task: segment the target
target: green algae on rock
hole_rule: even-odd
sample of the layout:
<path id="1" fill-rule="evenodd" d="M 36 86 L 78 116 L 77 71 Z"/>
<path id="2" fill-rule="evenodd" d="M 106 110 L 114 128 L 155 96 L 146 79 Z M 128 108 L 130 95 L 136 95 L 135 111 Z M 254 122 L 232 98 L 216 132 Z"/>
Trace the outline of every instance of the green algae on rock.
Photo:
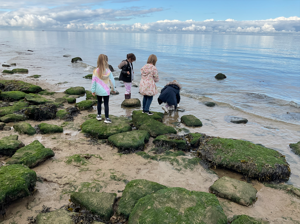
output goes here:
<path id="1" fill-rule="evenodd" d="M 93 96 L 91 91 L 87 90 L 86 91 L 86 100 L 97 100 L 96 94 L 95 96 Z"/>
<path id="2" fill-rule="evenodd" d="M 14 113 L 15 112 L 17 112 L 23 109 L 29 105 L 28 103 L 23 101 L 18 101 L 20 102 L 15 102 L 13 105 L 13 106 L 4 107 L 0 108 L 0 117 L 3 116 Z"/>
<path id="3" fill-rule="evenodd" d="M 33 76 L 29 76 L 29 78 L 40 78 L 42 76 L 40 75 L 31 75 Z"/>
<path id="4" fill-rule="evenodd" d="M 56 93 L 54 92 L 50 92 L 46 90 L 38 92 L 38 94 L 43 95 L 53 95 Z"/>
<path id="5" fill-rule="evenodd" d="M 148 224 L 152 223 L 159 224 L 170 223 L 183 224 L 187 223 L 194 224 L 198 223 L 213 224 L 227 224 L 227 218 L 215 195 L 203 192 L 189 191 L 183 188 L 179 188 L 171 188 L 163 189 L 139 199 L 129 217 L 128 224 L 134 224 L 139 223 Z"/>
<path id="6" fill-rule="evenodd" d="M 46 213 L 39 213 L 36 218 L 36 224 L 72 224 L 75 222 L 73 222 L 71 217 L 72 213 L 62 209 L 61 209 Z"/>
<path id="7" fill-rule="evenodd" d="M 67 117 L 68 113 L 66 110 L 67 109 L 61 109 L 63 110 L 58 110 L 56 114 L 56 118 L 57 117 L 60 119 L 65 119 Z"/>
<path id="8" fill-rule="evenodd" d="M 82 61 L 82 58 L 80 57 L 74 57 L 76 58 L 72 58 L 71 61 L 72 63 L 76 63 L 78 61 Z"/>
<path id="9" fill-rule="evenodd" d="M 167 187 L 158 183 L 150 181 L 143 179 L 137 179 L 129 182 L 126 186 L 122 194 L 122 196 L 119 202 L 118 211 L 117 211 L 119 215 L 122 215 L 126 217 L 130 217 L 129 216 L 138 200 L 150 194 L 152 194 L 162 189 L 166 189 Z"/>
<path id="10" fill-rule="evenodd" d="M 66 94 L 73 95 L 80 95 L 85 94 L 85 88 L 83 87 L 76 86 L 78 87 L 71 87 L 66 90 L 65 91 Z"/>
<path id="11" fill-rule="evenodd" d="M 13 69 L 12 72 L 15 73 L 28 73 L 28 69 L 20 68 L 15 68 L 17 69 Z"/>
<path id="12" fill-rule="evenodd" d="M 109 193 L 101 192 L 103 193 L 87 192 L 83 193 L 75 192 L 70 195 L 72 203 L 79 204 L 84 207 L 88 210 L 95 214 L 99 215 L 102 219 L 109 220 L 113 214 L 113 205 L 117 195 L 114 193 Z"/>
<path id="13" fill-rule="evenodd" d="M 265 186 L 268 187 L 276 189 L 282 190 L 290 194 L 291 194 L 300 198 L 300 189 L 293 186 L 294 185 L 282 184 L 278 184 L 264 183 Z"/>
<path id="14" fill-rule="evenodd" d="M 91 100 L 84 100 L 80 102 L 75 104 L 76 107 L 80 110 L 87 110 L 91 108 L 93 108 L 91 107 L 97 103 L 97 101 Z"/>
<path id="15" fill-rule="evenodd" d="M 300 141 L 297 143 L 293 144 L 289 144 L 289 146 L 295 154 L 299 155 L 300 157 Z"/>
<path id="16" fill-rule="evenodd" d="M 37 132 L 36 131 L 29 123 L 25 122 L 20 122 L 22 123 L 18 123 L 14 125 L 13 124 L 14 131 L 15 129 L 18 133 L 22 134 L 33 135 Z"/>
<path id="17" fill-rule="evenodd" d="M 61 133 L 63 132 L 63 128 L 59 126 L 51 124 L 44 123 L 40 123 L 38 126 L 39 129 L 42 134 L 57 133 Z"/>
<path id="18" fill-rule="evenodd" d="M 44 104 L 50 101 L 45 98 L 41 96 L 36 94 L 30 93 L 29 95 L 28 93 L 25 97 L 26 101 L 27 101 L 32 104 L 38 105 L 39 104 Z"/>
<path id="19" fill-rule="evenodd" d="M 172 148 L 180 150 L 187 150 L 188 148 L 187 142 L 184 136 L 181 136 L 173 134 L 164 134 L 166 135 L 161 135 L 155 138 L 153 142 L 154 143 L 156 147 L 165 147 Z"/>
<path id="20" fill-rule="evenodd" d="M 185 115 L 181 117 L 181 122 L 185 124 L 186 126 L 193 127 L 200 127 L 202 126 L 202 122 L 196 117 L 193 115 Z"/>
<path id="21" fill-rule="evenodd" d="M 191 147 L 195 148 L 198 147 L 199 147 L 200 141 L 201 136 L 202 138 L 202 134 L 200 133 L 189 133 L 187 136 L 189 140 Z"/>
<path id="22" fill-rule="evenodd" d="M 141 103 L 139 99 L 137 98 L 133 98 L 129 99 L 125 99 L 122 103 L 121 106 L 126 107 L 140 107 L 141 105 Z"/>
<path id="23" fill-rule="evenodd" d="M 45 103 L 47 104 L 37 105 L 33 105 L 29 107 L 26 108 L 23 112 L 26 116 L 33 120 L 41 121 L 46 120 L 54 119 L 56 117 L 57 107 L 55 104 L 51 103 Z"/>
<path id="24" fill-rule="evenodd" d="M 232 224 L 269 224 L 269 222 L 268 221 L 264 221 L 256 219 L 252 217 L 245 215 L 238 215 L 236 216 L 232 217 L 234 218 L 229 219 L 229 222 Z"/>
<path id="25" fill-rule="evenodd" d="M 30 194 L 34 189 L 36 183 L 37 177 L 35 172 L 27 167 L 19 164 L 14 165 L 4 166 L 0 167 L 0 208 L 4 208 L 7 205 L 16 200 L 30 195 Z"/>
<path id="26" fill-rule="evenodd" d="M 19 149 L 25 146 L 22 142 L 18 140 L 18 135 L 9 135 L 11 136 L 4 137 L 1 139 L 0 140 L 0 155 L 11 156 Z"/>
<path id="27" fill-rule="evenodd" d="M 124 117 L 118 117 L 110 115 L 110 119 L 112 120 L 112 124 L 107 124 L 102 121 L 98 121 L 95 119 L 90 119 L 86 121 L 81 125 L 82 131 L 84 133 L 88 134 L 93 137 L 95 137 L 101 139 L 106 139 L 110 136 L 116 134 L 124 132 L 132 131 L 132 127 L 130 125 L 130 120 Z M 104 116 L 101 118 L 104 119 Z"/>
<path id="28" fill-rule="evenodd" d="M 0 84 L 4 85 L 3 91 L 21 91 L 27 93 L 37 93 L 43 90 L 42 89 L 40 86 L 39 86 L 31 84 L 26 82 L 13 80 L 0 80 Z"/>
<path id="29" fill-rule="evenodd" d="M 177 134 L 177 132 L 173 127 L 169 126 L 166 125 L 158 121 L 151 119 L 147 119 L 139 128 L 139 130 L 144 130 L 148 131 L 151 137 L 156 137 L 160 135 L 168 134 L 170 133 Z M 149 116 L 148 114 L 147 116 Z"/>
<path id="30" fill-rule="evenodd" d="M 6 115 L 0 118 L 1 121 L 5 123 L 14 122 L 22 121 L 26 120 L 26 117 L 22 115 L 18 114 L 9 114 L 7 115 Z"/>
<path id="31" fill-rule="evenodd" d="M 291 172 L 289 165 L 286 160 L 284 155 L 276 151 L 247 141 L 230 139 L 212 137 L 203 135 L 198 151 L 199 156 L 210 163 L 214 166 L 227 168 L 241 173 L 249 178 L 257 179 L 260 181 L 266 181 L 266 182 L 278 180 L 283 180 L 285 181 L 289 179 Z"/>
<path id="32" fill-rule="evenodd" d="M 7 74 L 13 74 L 13 71 L 11 70 L 3 70 L 2 73 Z"/>
<path id="33" fill-rule="evenodd" d="M 226 75 L 222 73 L 219 73 L 214 77 L 218 80 L 222 80 L 226 78 Z"/>
<path id="34" fill-rule="evenodd" d="M 22 164 L 27 166 L 30 168 L 34 167 L 43 162 L 49 158 L 54 156 L 55 155 L 53 151 L 49 148 L 45 148 L 38 140 L 34 141 L 28 145 L 17 150 L 15 154 L 8 160 L 7 164 Z"/>
<path id="35" fill-rule="evenodd" d="M 89 74 L 85 76 L 82 78 L 88 79 L 92 79 L 93 74 Z"/>
<path id="36" fill-rule="evenodd" d="M 77 103 L 76 102 L 76 98 L 72 97 L 67 97 L 66 99 L 69 104 Z"/>
<path id="37" fill-rule="evenodd" d="M 214 183 L 210 188 L 210 192 L 222 198 L 228 199 L 232 201 L 245 206 L 249 206 L 253 204 L 256 200 L 256 195 L 257 191 L 251 184 L 234 179 L 225 176 L 214 182 Z"/>
<path id="38" fill-rule="evenodd" d="M 145 143 L 149 141 L 149 137 L 150 137 L 149 133 L 147 131 L 139 130 L 135 130 L 133 131 L 125 132 L 113 135 L 108 138 L 108 141 L 119 149 L 120 152 L 132 152 L 144 149 Z"/>
<path id="39" fill-rule="evenodd" d="M 150 111 L 154 114 L 150 116 L 148 114 L 142 113 L 142 110 L 136 110 L 132 112 L 132 121 L 135 127 L 139 128 L 142 124 L 148 120 L 156 120 L 160 122 L 162 122 L 164 115 L 165 114 L 158 112 L 156 112 Z"/>
<path id="40" fill-rule="evenodd" d="M 5 91 L 7 92 L 2 92 L 0 96 L 0 100 L 1 99 L 5 101 L 18 101 L 24 98 L 25 98 L 26 94 L 26 93 L 19 91 Z"/>

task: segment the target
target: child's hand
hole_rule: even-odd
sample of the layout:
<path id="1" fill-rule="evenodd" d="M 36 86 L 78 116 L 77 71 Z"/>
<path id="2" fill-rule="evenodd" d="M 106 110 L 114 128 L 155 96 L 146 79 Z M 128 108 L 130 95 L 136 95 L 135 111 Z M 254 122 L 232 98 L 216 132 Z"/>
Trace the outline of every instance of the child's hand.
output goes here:
<path id="1" fill-rule="evenodd" d="M 92 94 L 95 98 L 95 93 L 93 93 Z"/>

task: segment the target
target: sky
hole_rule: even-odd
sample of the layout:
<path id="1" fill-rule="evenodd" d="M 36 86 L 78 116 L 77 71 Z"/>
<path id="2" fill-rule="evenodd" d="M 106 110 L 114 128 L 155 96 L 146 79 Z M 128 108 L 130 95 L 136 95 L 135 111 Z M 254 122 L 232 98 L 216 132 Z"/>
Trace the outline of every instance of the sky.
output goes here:
<path id="1" fill-rule="evenodd" d="M 213 32 L 220 33 L 293 33 L 300 34 L 300 0 L 180 0 L 84 0 L 53 0 L 49 1 L 41 0 L 34 0 L 30 1 L 16 0 L 12 1 L 4 0 L 0 0 L 0 29 L 51 30 L 90 31 L 146 32 L 154 32 L 209 33 Z"/>

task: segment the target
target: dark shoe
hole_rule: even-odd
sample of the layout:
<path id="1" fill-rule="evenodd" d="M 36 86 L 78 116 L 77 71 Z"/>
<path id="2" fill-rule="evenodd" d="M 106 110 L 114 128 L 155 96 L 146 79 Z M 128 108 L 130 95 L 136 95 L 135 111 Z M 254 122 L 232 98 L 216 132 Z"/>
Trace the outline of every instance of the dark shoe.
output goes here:
<path id="1" fill-rule="evenodd" d="M 125 94 L 125 99 L 130 99 L 130 94 Z"/>
<path id="2" fill-rule="evenodd" d="M 131 93 L 127 95 L 129 95 L 129 99 L 131 99 L 131 94 Z"/>
<path id="3" fill-rule="evenodd" d="M 111 118 L 107 118 L 103 121 L 106 123 L 111 123 L 113 122 L 109 119 Z"/>
<path id="4" fill-rule="evenodd" d="M 153 112 L 152 114 L 149 110 L 149 112 L 144 112 L 147 113 L 149 115 L 153 115 Z"/>

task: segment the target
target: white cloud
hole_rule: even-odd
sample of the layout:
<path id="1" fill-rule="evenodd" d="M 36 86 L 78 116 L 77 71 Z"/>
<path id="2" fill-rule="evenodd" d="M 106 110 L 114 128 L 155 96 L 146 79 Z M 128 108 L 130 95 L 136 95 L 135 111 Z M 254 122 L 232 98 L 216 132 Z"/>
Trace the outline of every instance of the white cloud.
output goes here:
<path id="1" fill-rule="evenodd" d="M 182 28 L 183 31 L 204 31 L 206 28 L 206 26 L 197 26 L 193 24 L 191 26 Z"/>
<path id="2" fill-rule="evenodd" d="M 213 19 L 208 19 L 204 20 L 204 22 L 211 22 L 215 20 Z"/>
<path id="3" fill-rule="evenodd" d="M 229 19 L 224 20 L 227 21 L 236 21 L 233 19 L 227 18 Z"/>

